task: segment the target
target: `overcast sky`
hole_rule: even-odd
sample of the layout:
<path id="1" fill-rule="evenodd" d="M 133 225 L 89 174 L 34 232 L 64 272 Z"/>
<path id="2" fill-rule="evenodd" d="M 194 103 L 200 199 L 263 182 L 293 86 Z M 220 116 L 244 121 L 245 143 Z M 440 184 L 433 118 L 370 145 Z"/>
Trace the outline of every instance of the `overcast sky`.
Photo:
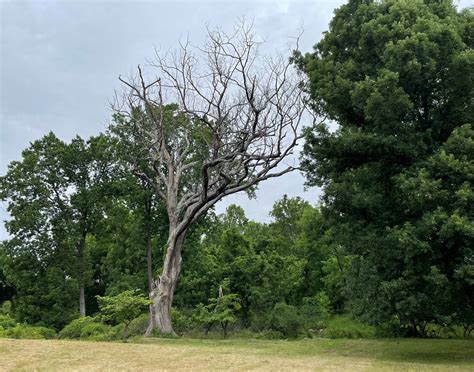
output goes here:
<path id="1" fill-rule="evenodd" d="M 242 15 L 253 20 L 257 32 L 268 40 L 268 50 L 287 44 L 304 27 L 304 33 L 300 42 L 301 51 L 309 51 L 326 29 L 335 9 L 346 1 L 334 0 L 212 1 L 96 1 L 0 1 L 1 30 L 0 34 L 0 175 L 5 174 L 9 161 L 20 159 L 21 151 L 32 141 L 51 131 L 65 141 L 77 135 L 87 137 L 103 131 L 109 122 L 111 114 L 108 104 L 116 88 L 120 88 L 117 76 L 129 74 L 137 64 L 143 64 L 153 56 L 154 47 L 166 49 L 173 47 L 180 38 L 188 36 L 195 45 L 202 42 L 207 23 L 211 28 L 218 25 L 228 30 Z M 304 179 L 300 174 L 294 173 L 261 184 L 255 200 L 249 200 L 243 195 L 230 197 L 216 206 L 219 213 L 232 202 L 242 206 L 250 218 L 265 221 L 273 203 L 285 194 L 302 197 L 314 203 L 319 199 L 318 189 L 303 190 Z M 474 0 L 462 0 L 457 3 L 462 7 L 474 5 Z M 7 216 L 4 203 L 0 211 L 0 220 L 5 220 Z M 3 224 L 0 224 L 0 239 L 7 237 Z"/>

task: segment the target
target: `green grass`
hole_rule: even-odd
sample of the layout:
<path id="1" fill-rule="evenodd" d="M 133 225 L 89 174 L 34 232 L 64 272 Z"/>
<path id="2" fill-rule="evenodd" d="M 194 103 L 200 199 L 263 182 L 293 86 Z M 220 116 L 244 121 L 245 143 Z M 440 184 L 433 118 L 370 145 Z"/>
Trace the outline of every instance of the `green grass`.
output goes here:
<path id="1" fill-rule="evenodd" d="M 262 369 L 363 370 L 426 370 L 474 370 L 474 340 L 411 339 L 334 340 L 324 339 L 311 339 L 294 341 L 238 339 L 223 340 L 167 339 L 134 337 L 129 343 L 49 340 L 22 340 L 0 339 L 0 370 L 7 370 L 117 370 L 141 370 L 187 368 L 206 370 L 211 369 Z"/>
<path id="2" fill-rule="evenodd" d="M 261 354 L 279 355 L 286 357 L 303 357 L 326 353 L 348 357 L 369 357 L 384 361 L 436 363 L 450 363 L 454 361 L 474 363 L 474 341 L 470 340 L 413 339 L 378 339 L 374 340 L 322 339 L 308 339 L 296 341 L 260 340 L 241 339 L 219 340 L 178 339 L 170 340 L 151 338 L 135 338 L 134 342 L 163 345 L 188 346 L 199 348 L 217 349 L 240 348 L 244 349 L 251 348 L 255 352 Z"/>

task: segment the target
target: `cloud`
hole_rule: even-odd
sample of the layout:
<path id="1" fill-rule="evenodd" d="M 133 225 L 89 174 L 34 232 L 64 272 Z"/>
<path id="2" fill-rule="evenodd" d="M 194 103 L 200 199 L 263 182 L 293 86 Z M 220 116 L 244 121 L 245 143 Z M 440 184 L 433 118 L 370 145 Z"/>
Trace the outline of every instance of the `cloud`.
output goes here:
<path id="1" fill-rule="evenodd" d="M 0 69 L 0 175 L 6 172 L 8 163 L 21 157 L 21 151 L 31 142 L 53 130 L 62 140 L 69 140 L 77 134 L 86 137 L 104 130 L 110 117 L 108 101 L 119 86 L 118 75 L 128 75 L 138 63 L 142 64 L 153 55 L 154 48 L 171 49 L 180 38 L 189 36 L 193 43 L 199 45 L 204 37 L 206 25 L 228 28 L 241 16 L 254 20 L 256 30 L 268 39 L 267 51 L 287 45 L 290 36 L 297 36 L 303 24 L 305 32 L 301 40 L 301 50 L 310 50 L 327 27 L 334 9 L 345 1 L 340 0 L 312 1 L 89 1 L 0 1 L 1 30 L 0 41 L 1 64 Z M 298 195 L 315 202 L 319 194 L 317 190 L 303 191 L 303 177 L 297 172 L 262 184 L 255 200 L 248 200 L 246 196 L 233 196 L 219 204 L 216 210 L 221 211 L 230 203 L 237 203 L 243 206 L 251 218 L 265 220 L 275 200 L 286 194 L 293 196 Z M 0 216 L 3 221 L 8 218 L 4 204 L 0 208 Z M 8 237 L 1 224 L 0 239 Z"/>

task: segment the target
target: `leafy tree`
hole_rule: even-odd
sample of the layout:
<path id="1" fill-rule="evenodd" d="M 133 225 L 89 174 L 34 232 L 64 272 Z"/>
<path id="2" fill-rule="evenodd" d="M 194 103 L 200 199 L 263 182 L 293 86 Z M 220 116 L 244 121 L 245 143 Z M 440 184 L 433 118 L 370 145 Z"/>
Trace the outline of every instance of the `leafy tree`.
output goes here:
<path id="1" fill-rule="evenodd" d="M 7 301 L 11 301 L 14 296 L 15 292 L 15 288 L 7 279 L 5 272 L 5 267 L 7 258 L 5 255 L 4 247 L 2 242 L 0 242 L 0 306 Z"/>
<path id="2" fill-rule="evenodd" d="M 235 323 L 238 319 L 237 315 L 241 308 L 240 302 L 237 294 L 231 293 L 223 294 L 223 287 L 220 285 L 219 292 L 219 296 L 216 298 L 211 298 L 208 305 L 205 306 L 201 304 L 197 306 L 197 320 L 206 326 L 206 335 L 214 324 L 218 324 L 221 326 L 225 339 L 227 336 L 228 328 L 229 324 Z M 229 284 L 228 279 L 222 284 L 227 288 Z"/>
<path id="3" fill-rule="evenodd" d="M 301 233 L 301 228 L 300 221 L 307 210 L 311 208 L 308 202 L 299 197 L 294 198 L 290 198 L 285 194 L 282 199 L 278 200 L 273 206 L 270 215 L 273 219 L 270 227 L 277 236 L 281 238 L 277 244 L 281 245 L 282 252 L 291 251 L 297 254 L 301 257 L 304 256 L 304 252 L 296 252 L 297 241 Z"/>
<path id="4" fill-rule="evenodd" d="M 306 88 L 311 95 L 313 109 L 340 125 L 333 131 L 325 125 L 318 125 L 307 130 L 302 165 L 306 172 L 308 184 L 323 186 L 325 191 L 323 212 L 338 242 L 353 256 L 348 292 L 354 313 L 377 324 L 398 317 L 404 327 L 410 327 L 412 335 L 422 332 L 427 321 L 447 321 L 451 312 L 444 300 L 450 293 L 447 288 L 456 282 L 461 262 L 469 263 L 469 241 L 454 234 L 449 235 L 420 233 L 423 226 L 437 229 L 450 219 L 452 226 L 464 226 L 468 231 L 473 211 L 466 208 L 455 211 L 441 200 L 425 200 L 424 188 L 440 182 L 437 173 L 431 173 L 432 180 L 422 182 L 427 167 L 433 167 L 431 159 L 460 125 L 474 122 L 473 96 L 474 78 L 473 30 L 474 18 L 470 10 L 457 12 L 451 1 L 392 1 L 351 0 L 336 11 L 329 30 L 310 55 L 295 55 L 295 61 L 308 76 L 309 82 Z M 464 166 L 456 181 L 464 190 L 471 186 L 472 169 Z M 473 302 L 461 295 L 463 306 Z M 426 207 L 429 215 L 422 212 Z"/>
<path id="5" fill-rule="evenodd" d="M 227 209 L 226 213 L 209 220 L 196 235 L 198 239 L 186 242 L 186 252 L 183 270 L 175 301 L 176 306 L 180 308 L 193 307 L 200 303 L 206 303 L 208 298 L 218 291 L 219 285 L 226 279 L 230 281 L 229 291 L 237 295 L 241 305 L 240 315 L 243 327 L 255 326 L 258 330 L 265 326 L 264 322 L 265 314 L 273 308 L 276 303 L 286 301 L 297 305 L 301 299 L 297 297 L 304 280 L 302 273 L 305 265 L 305 260 L 297 257 L 293 252 L 296 248 L 282 250 L 279 244 L 282 238 L 267 225 L 249 221 L 242 208 L 232 205 Z"/>
<path id="6" fill-rule="evenodd" d="M 346 305 L 347 301 L 347 293 L 346 286 L 351 265 L 352 257 L 345 255 L 342 256 L 338 255 L 332 255 L 322 262 L 322 271 L 323 275 L 321 279 L 325 291 L 329 298 L 333 312 L 340 313 L 347 311 Z"/>
<path id="7" fill-rule="evenodd" d="M 101 313 L 104 319 L 112 320 L 118 323 L 124 323 L 125 326 L 124 331 L 123 339 L 125 343 L 128 336 L 128 328 L 131 322 L 141 314 L 142 314 L 144 309 L 152 302 L 143 297 L 139 290 L 128 290 L 113 296 L 97 296 L 98 301 Z"/>
<path id="8" fill-rule="evenodd" d="M 115 148 L 109 136 L 100 135 L 85 141 L 79 137 L 74 138 L 66 148 L 63 165 L 69 193 L 63 202 L 64 208 L 69 208 L 71 215 L 70 239 L 77 247 L 77 275 L 79 286 L 79 300 L 81 317 L 86 315 L 86 300 L 85 287 L 90 282 L 92 273 L 86 260 L 86 245 L 88 234 L 93 233 L 95 228 L 103 217 L 104 204 L 102 202 L 105 198 L 110 197 L 112 189 L 108 187 L 114 172 L 115 158 Z"/>
<path id="9" fill-rule="evenodd" d="M 303 313 L 307 319 L 311 320 L 319 318 L 328 318 L 331 314 L 331 304 L 330 300 L 328 296 L 325 292 L 321 291 L 316 295 L 312 297 L 305 297 L 303 300 L 303 304 L 301 308 Z"/>
<path id="10" fill-rule="evenodd" d="M 71 317 L 71 305 L 66 305 L 67 311 L 57 308 L 65 301 L 70 301 L 71 288 L 76 287 L 80 314 L 85 316 L 86 308 L 86 299 L 85 288 L 90 282 L 91 275 L 86 244 L 87 238 L 102 217 L 102 201 L 107 195 L 106 185 L 110 175 L 114 154 L 109 139 L 102 135 L 90 139 L 86 142 L 78 137 L 67 144 L 57 138 L 53 132 L 34 142 L 22 154 L 23 160 L 10 163 L 7 174 L 0 178 L 0 199 L 8 201 L 8 210 L 13 218 L 5 224 L 12 238 L 4 244 L 7 260 L 7 278 L 16 288 L 20 298 L 18 312 L 23 320 L 37 321 L 58 325 Z M 50 308 L 56 308 L 53 319 L 28 310 L 29 305 L 46 310 L 45 304 L 52 301 Z M 21 301 L 25 307 L 23 312 Z"/>
<path id="11" fill-rule="evenodd" d="M 398 179 L 403 198 L 401 202 L 409 215 L 415 217 L 390 231 L 390 235 L 402 244 L 396 246 L 406 258 L 405 276 L 385 285 L 387 293 L 401 308 L 397 313 L 398 318 L 404 319 L 407 308 L 411 314 L 417 314 L 417 319 L 429 319 L 433 317 L 440 323 L 445 324 L 456 322 L 463 325 L 467 334 L 474 324 L 474 131 L 469 124 L 455 129 L 444 145 L 426 161 L 423 167 L 413 172 L 401 175 Z M 416 302 L 412 296 L 416 293 L 417 297 Z"/>
<path id="12" fill-rule="evenodd" d="M 13 219 L 6 222 L 6 227 L 12 238 L 2 244 L 5 257 L 3 270 L 7 279 L 16 289 L 14 300 L 16 316 L 22 321 L 55 325 L 57 328 L 65 324 L 76 315 L 72 314 L 77 305 L 71 298 L 72 293 L 79 293 L 75 273 L 76 262 L 74 249 L 70 243 L 70 234 L 72 214 L 66 204 L 68 184 L 63 165 L 67 145 L 51 133 L 32 143 L 29 148 L 22 152 L 23 160 L 10 163 L 7 174 L 0 178 L 0 198 L 8 201 L 7 209 Z"/>

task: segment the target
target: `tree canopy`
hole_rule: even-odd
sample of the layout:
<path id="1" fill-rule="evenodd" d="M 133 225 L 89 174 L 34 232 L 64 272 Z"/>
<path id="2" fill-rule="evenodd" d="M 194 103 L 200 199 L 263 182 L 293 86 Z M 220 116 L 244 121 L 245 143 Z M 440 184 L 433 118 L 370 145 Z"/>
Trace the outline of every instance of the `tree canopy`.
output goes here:
<path id="1" fill-rule="evenodd" d="M 348 293 L 353 311 L 366 320 L 377 323 L 392 319 L 412 328 L 412 333 L 423 332 L 426 322 L 462 316 L 463 310 L 451 307 L 460 298 L 472 298 L 472 287 L 462 285 L 464 295 L 451 289 L 459 288 L 458 278 L 472 259 L 472 242 L 473 214 L 472 203 L 462 204 L 472 188 L 472 153 L 470 149 L 470 130 L 473 120 L 474 59 L 472 34 L 474 18 L 470 10 L 458 12 L 451 1 L 362 1 L 352 0 L 337 10 L 328 31 L 310 54 L 296 56 L 295 61 L 310 79 L 305 89 L 310 93 L 314 110 L 339 124 L 335 131 L 322 124 L 306 130 L 306 140 L 302 161 L 309 185 L 318 185 L 324 188 L 324 213 L 332 222 L 335 237 L 353 256 Z M 461 146 L 456 152 L 453 148 L 453 142 Z M 456 179 L 455 167 L 462 169 Z"/>

